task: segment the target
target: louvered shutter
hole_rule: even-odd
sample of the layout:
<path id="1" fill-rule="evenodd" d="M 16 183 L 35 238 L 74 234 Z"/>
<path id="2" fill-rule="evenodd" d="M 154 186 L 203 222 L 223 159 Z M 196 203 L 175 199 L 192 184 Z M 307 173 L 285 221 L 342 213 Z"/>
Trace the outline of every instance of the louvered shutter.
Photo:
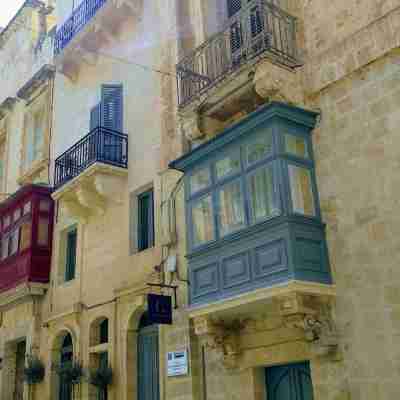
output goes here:
<path id="1" fill-rule="evenodd" d="M 101 117 L 102 127 L 114 130 L 119 132 L 123 132 L 123 89 L 122 85 L 102 85 L 102 90 L 101 105 L 102 103 Z"/>
<path id="2" fill-rule="evenodd" d="M 100 119 L 101 111 L 101 102 L 91 109 L 90 114 L 90 131 L 100 126 L 100 122 L 101 118 Z"/>
<path id="3" fill-rule="evenodd" d="M 242 0 L 227 0 L 228 16 L 229 17 L 231 17 L 237 13 L 241 9 L 242 5 Z"/>

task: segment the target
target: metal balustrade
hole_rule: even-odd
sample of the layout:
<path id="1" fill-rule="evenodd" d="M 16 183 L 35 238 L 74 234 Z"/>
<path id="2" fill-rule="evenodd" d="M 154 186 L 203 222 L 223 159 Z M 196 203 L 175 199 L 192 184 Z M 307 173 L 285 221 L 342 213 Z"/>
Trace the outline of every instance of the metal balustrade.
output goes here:
<path id="1" fill-rule="evenodd" d="M 276 6 L 265 0 L 253 0 L 244 6 L 228 20 L 223 30 L 209 39 L 178 63 L 177 68 L 178 100 L 180 108 L 186 106 L 195 98 L 205 93 L 242 65 L 259 56 L 268 56 L 276 63 L 292 68 L 298 66 L 296 39 L 296 19 Z"/>
<path id="2" fill-rule="evenodd" d="M 71 15 L 62 26 L 58 29 L 55 37 L 54 50 L 56 55 L 60 53 L 68 44 L 74 37 L 91 19 L 107 0 L 83 0 L 80 4 L 76 9 L 74 9 Z"/>
<path id="3" fill-rule="evenodd" d="M 60 187 L 80 174 L 89 167 L 96 162 L 100 162 L 106 164 L 123 168 L 127 168 L 128 160 L 128 136 L 119 132 L 102 127 L 98 127 L 93 130 L 55 160 L 55 168 L 54 185 L 56 189 Z"/>

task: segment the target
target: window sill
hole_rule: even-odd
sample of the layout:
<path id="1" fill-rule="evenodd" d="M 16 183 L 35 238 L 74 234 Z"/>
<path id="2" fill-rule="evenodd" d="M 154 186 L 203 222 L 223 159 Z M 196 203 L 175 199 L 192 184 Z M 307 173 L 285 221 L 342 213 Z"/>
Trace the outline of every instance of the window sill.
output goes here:
<path id="1" fill-rule="evenodd" d="M 59 288 L 67 288 L 73 286 L 76 281 L 76 278 L 75 278 L 73 279 L 72 279 L 68 281 L 63 281 L 58 283 L 57 286 Z"/>

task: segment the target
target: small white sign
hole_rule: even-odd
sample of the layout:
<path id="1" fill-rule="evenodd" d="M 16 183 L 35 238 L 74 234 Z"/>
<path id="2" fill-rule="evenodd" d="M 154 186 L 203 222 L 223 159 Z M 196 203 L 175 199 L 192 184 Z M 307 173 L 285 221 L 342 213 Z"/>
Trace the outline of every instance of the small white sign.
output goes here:
<path id="1" fill-rule="evenodd" d="M 167 364 L 168 376 L 170 377 L 188 375 L 188 353 L 186 349 L 181 351 L 169 352 L 167 354 Z"/>

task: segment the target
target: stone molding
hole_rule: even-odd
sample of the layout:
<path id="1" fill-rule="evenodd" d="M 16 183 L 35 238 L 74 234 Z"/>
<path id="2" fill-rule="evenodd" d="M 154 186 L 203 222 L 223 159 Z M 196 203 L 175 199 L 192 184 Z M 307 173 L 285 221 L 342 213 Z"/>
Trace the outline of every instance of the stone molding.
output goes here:
<path id="1" fill-rule="evenodd" d="M 70 216 L 76 217 L 85 223 L 91 215 L 103 215 L 106 211 L 108 202 L 113 202 L 118 204 L 122 204 L 122 195 L 128 171 L 124 169 L 100 163 L 95 163 L 90 167 L 72 180 L 64 185 L 52 194 L 53 199 L 60 202 Z"/>
<path id="2" fill-rule="evenodd" d="M 304 334 L 304 342 L 308 343 L 312 355 L 317 356 L 336 355 L 339 343 L 333 314 L 335 289 L 327 285 L 297 282 L 292 282 L 283 286 L 258 290 L 243 296 L 239 296 L 234 299 L 221 302 L 189 311 L 189 317 L 193 323 L 194 332 L 208 347 L 221 353 L 223 363 L 226 368 L 236 368 L 240 366 L 238 362 L 243 353 L 240 343 L 242 333 L 254 327 L 254 316 L 248 313 L 249 305 L 275 303 L 283 322 L 283 326 L 291 330 L 302 330 Z"/>
<path id="3" fill-rule="evenodd" d="M 26 282 L 19 285 L 15 288 L 8 290 L 0 294 L 0 311 L 6 309 L 11 306 L 27 297 L 38 296 L 43 296 L 48 288 L 48 284 L 34 283 L 30 283 Z"/>

